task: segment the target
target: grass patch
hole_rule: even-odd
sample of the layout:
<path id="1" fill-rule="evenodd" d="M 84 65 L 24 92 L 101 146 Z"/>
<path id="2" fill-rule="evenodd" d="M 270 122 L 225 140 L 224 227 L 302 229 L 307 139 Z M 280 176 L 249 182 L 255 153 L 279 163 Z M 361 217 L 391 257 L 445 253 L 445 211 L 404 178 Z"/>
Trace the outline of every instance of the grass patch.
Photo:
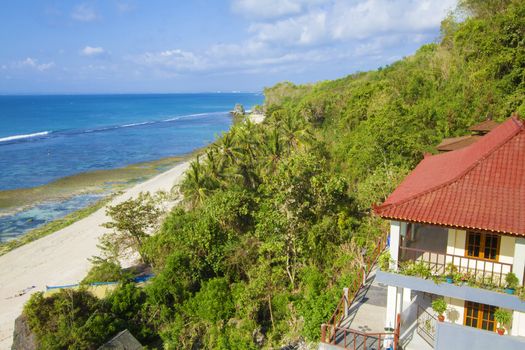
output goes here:
<path id="1" fill-rule="evenodd" d="M 0 256 L 6 254 L 6 253 L 23 245 L 36 240 L 53 233 L 74 223 L 88 216 L 104 206 L 116 195 L 114 194 L 101 199 L 95 203 L 89 206 L 73 212 L 61 218 L 48 223 L 42 226 L 29 231 L 20 238 L 3 243 L 0 244 Z"/>

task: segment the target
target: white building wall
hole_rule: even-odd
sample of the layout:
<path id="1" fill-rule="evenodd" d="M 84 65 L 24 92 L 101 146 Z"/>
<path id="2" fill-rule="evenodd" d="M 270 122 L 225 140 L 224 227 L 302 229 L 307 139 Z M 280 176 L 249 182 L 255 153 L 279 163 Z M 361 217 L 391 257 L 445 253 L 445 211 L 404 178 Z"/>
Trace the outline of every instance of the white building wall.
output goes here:
<path id="1" fill-rule="evenodd" d="M 513 314 L 513 319 L 512 324 L 511 335 L 518 336 L 524 336 L 525 338 L 525 313 L 514 311 Z"/>
<path id="2" fill-rule="evenodd" d="M 511 236 L 501 236 L 500 245 L 499 262 L 504 263 L 513 264 L 514 262 L 514 255 L 516 240 L 516 238 Z"/>
<path id="3" fill-rule="evenodd" d="M 513 270 L 522 285 L 524 284 L 523 277 L 524 279 L 525 263 L 525 238 L 516 238 L 515 240 L 513 266 Z"/>
<path id="4" fill-rule="evenodd" d="M 466 234 L 466 231 L 457 229 L 449 229 L 448 231 L 447 254 L 462 256 L 465 256 Z"/>
<path id="5" fill-rule="evenodd" d="M 452 323 L 462 325 L 464 324 L 464 305 L 465 301 L 464 300 L 447 297 L 445 297 L 445 301 L 447 302 L 448 306 L 447 310 L 445 314 L 445 320 Z"/>

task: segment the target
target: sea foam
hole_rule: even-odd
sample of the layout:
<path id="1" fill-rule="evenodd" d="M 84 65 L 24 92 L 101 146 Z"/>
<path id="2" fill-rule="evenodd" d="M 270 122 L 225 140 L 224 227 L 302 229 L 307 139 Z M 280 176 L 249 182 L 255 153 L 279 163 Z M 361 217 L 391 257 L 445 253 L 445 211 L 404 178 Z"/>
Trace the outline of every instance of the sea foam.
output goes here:
<path id="1" fill-rule="evenodd" d="M 31 138 L 45 136 L 49 134 L 51 132 L 47 131 L 42 131 L 44 132 L 40 132 L 29 134 L 14 135 L 2 138 L 0 138 L 0 142 L 6 142 L 16 140 Z"/>

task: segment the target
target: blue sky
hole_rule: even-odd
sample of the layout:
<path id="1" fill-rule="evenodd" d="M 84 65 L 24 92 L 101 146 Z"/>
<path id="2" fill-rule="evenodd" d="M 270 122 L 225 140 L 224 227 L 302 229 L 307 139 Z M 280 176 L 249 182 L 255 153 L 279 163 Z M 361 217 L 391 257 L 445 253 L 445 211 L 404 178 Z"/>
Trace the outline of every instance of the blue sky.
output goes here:
<path id="1" fill-rule="evenodd" d="M 411 54 L 422 44 L 438 39 L 440 22 L 455 5 L 456 0 L 187 0 L 18 0 L 3 1 L 0 7 L 0 93 L 106 93 L 151 92 L 256 91 L 284 80 L 302 83 L 341 77 L 356 72 L 380 67 Z"/>

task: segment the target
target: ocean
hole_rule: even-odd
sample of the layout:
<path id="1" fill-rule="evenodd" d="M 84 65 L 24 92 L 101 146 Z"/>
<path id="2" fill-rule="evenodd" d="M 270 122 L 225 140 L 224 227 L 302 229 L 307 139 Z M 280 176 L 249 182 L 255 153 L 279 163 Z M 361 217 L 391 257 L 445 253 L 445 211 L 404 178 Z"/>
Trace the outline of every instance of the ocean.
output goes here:
<path id="1" fill-rule="evenodd" d="M 75 95 L 31 96 L 0 96 L 0 191 L 34 187 L 71 175 L 96 170 L 117 168 L 132 164 L 185 154 L 208 144 L 231 126 L 232 120 L 228 112 L 239 102 L 248 109 L 264 101 L 261 93 L 197 93 L 192 94 Z M 87 200 L 71 200 L 58 203 L 42 203 L 23 212 L 0 219 L 0 242 L 17 236 L 30 229 L 68 213 L 92 202 L 92 196 L 87 196 Z M 38 216 L 43 213 L 47 213 L 44 218 Z M 44 210 L 34 210 L 43 206 Z"/>

